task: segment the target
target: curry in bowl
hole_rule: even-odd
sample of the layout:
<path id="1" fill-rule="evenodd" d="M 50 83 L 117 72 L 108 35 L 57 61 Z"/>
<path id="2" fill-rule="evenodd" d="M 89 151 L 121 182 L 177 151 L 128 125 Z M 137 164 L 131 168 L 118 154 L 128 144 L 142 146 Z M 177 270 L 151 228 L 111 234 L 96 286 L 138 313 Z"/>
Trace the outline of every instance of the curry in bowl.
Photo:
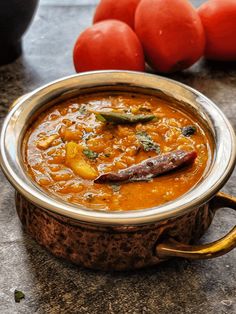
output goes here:
<path id="1" fill-rule="evenodd" d="M 175 104 L 151 95 L 122 92 L 105 92 L 78 96 L 59 103 L 40 114 L 28 129 L 25 135 L 23 145 L 23 155 L 27 171 L 33 180 L 47 192 L 57 196 L 70 203 L 81 205 L 91 209 L 112 211 L 121 210 L 131 210 L 149 208 L 174 200 L 188 191 L 199 182 L 211 163 L 213 151 L 213 141 L 210 134 L 201 122 L 191 114 Z"/>
<path id="2" fill-rule="evenodd" d="M 8 179 L 16 190 L 16 210 L 25 230 L 39 243 L 55 255 L 77 264 L 94 269 L 113 270 L 137 269 L 157 264 L 173 256 L 195 259 L 213 258 L 225 254 L 234 248 L 236 243 L 236 228 L 217 241 L 201 245 L 192 245 L 193 241 L 198 241 L 210 225 L 216 210 L 226 207 L 236 209 L 236 198 L 219 192 L 226 182 L 234 169 L 236 158 L 235 135 L 232 127 L 227 119 L 215 104 L 199 92 L 178 82 L 162 77 L 142 73 L 118 71 L 100 71 L 80 74 L 57 80 L 39 88 L 17 100 L 3 123 L 0 141 L 0 164 Z"/>

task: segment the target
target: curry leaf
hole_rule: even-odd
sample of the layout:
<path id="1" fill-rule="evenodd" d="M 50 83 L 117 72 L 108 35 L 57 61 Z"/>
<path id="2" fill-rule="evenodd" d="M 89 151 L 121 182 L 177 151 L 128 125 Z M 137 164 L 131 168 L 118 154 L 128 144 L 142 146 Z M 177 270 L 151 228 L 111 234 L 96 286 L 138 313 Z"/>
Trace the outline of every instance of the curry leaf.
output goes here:
<path id="1" fill-rule="evenodd" d="M 88 158 L 93 160 L 97 158 L 98 157 L 98 153 L 95 152 L 89 149 L 84 149 L 83 152 L 84 155 Z"/>
<path id="2" fill-rule="evenodd" d="M 133 124 L 151 121 L 155 119 L 156 117 L 155 115 L 149 114 L 140 114 L 136 115 L 128 113 L 112 112 L 101 112 L 96 114 L 97 119 L 103 122 L 109 122 L 115 124 Z"/>
<path id="3" fill-rule="evenodd" d="M 155 151 L 158 155 L 160 152 L 160 146 L 152 140 L 152 139 L 145 131 L 141 131 L 136 133 L 136 136 L 139 142 L 142 146 L 144 151 Z"/>
<path id="4" fill-rule="evenodd" d="M 19 303 L 21 300 L 21 299 L 25 298 L 25 294 L 21 291 L 17 290 L 14 291 L 14 296 L 15 302 Z"/>

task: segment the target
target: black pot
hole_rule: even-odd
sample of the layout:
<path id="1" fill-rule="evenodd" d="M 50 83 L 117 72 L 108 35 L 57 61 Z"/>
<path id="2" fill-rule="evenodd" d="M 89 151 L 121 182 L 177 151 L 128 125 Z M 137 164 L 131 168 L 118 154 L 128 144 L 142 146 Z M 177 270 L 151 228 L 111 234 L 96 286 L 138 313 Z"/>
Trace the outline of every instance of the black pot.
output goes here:
<path id="1" fill-rule="evenodd" d="M 0 3 L 0 65 L 12 62 L 18 57 L 19 57 L 22 51 L 22 43 L 21 39 L 23 35 L 27 29 L 31 21 L 38 3 L 38 0 L 2 0 Z"/>

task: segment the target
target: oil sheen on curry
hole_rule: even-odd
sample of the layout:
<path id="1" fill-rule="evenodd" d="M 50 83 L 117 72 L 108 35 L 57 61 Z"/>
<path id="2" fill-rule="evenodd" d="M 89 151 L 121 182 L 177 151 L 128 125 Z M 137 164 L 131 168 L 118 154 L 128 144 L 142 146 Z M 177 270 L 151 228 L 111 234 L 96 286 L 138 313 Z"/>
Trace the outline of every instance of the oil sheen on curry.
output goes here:
<path id="1" fill-rule="evenodd" d="M 26 132 L 24 144 L 24 157 L 28 172 L 34 181 L 50 194 L 57 196 L 68 202 L 96 210 L 131 210 L 148 208 L 166 203 L 179 197 L 197 184 L 210 164 L 212 152 L 212 143 L 210 135 L 194 117 L 172 104 L 150 95 L 111 92 L 97 94 L 83 95 L 60 103 L 42 113 Z"/>

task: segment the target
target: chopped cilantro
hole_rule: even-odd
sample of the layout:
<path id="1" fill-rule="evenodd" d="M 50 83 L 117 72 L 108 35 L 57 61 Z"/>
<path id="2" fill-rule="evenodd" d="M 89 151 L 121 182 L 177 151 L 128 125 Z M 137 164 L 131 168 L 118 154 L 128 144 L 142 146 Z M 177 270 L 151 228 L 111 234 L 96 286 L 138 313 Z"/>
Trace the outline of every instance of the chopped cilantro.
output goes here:
<path id="1" fill-rule="evenodd" d="M 92 160 L 96 159 L 98 157 L 98 153 L 95 152 L 89 149 L 84 149 L 83 152 L 84 155 L 88 158 Z"/>
<path id="2" fill-rule="evenodd" d="M 152 140 L 152 139 L 145 131 L 141 131 L 136 133 L 136 136 L 139 142 L 142 146 L 144 151 L 155 151 L 158 155 L 160 152 L 160 146 Z"/>
<path id="3" fill-rule="evenodd" d="M 14 296 L 15 302 L 19 303 L 21 300 L 22 299 L 26 298 L 25 297 L 25 295 L 22 291 L 16 290 L 14 292 Z"/>

